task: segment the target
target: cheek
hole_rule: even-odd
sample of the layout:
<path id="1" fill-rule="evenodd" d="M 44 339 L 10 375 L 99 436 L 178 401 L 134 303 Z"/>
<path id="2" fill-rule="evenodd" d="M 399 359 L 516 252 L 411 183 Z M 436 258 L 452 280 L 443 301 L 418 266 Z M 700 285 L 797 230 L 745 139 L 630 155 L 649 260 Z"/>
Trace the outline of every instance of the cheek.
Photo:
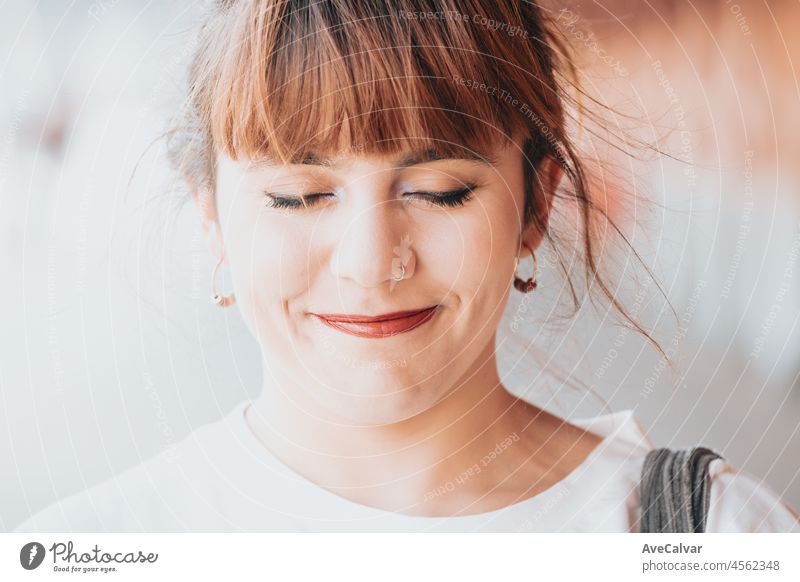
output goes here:
<path id="1" fill-rule="evenodd" d="M 265 208 L 266 199 L 262 192 L 265 185 L 271 183 L 269 179 L 258 175 L 245 173 L 234 163 L 222 157 L 218 162 L 217 190 L 218 194 L 218 209 L 227 259 L 237 296 L 237 303 L 251 325 L 253 317 L 258 317 L 260 325 L 265 316 L 273 320 L 279 316 L 285 298 L 301 293 L 308 285 L 305 265 L 309 259 L 307 229 L 292 228 L 293 222 Z"/>
<path id="2" fill-rule="evenodd" d="M 231 213 L 230 227 L 225 239 L 226 249 L 237 297 L 237 303 L 252 330 L 282 329 L 293 324 L 288 317 L 288 302 L 291 298 L 304 294 L 309 284 L 308 272 L 312 258 L 309 248 L 310 242 L 304 229 L 288 228 L 284 219 L 260 211 L 256 208 Z"/>
<path id="3" fill-rule="evenodd" d="M 489 312 L 497 308 L 497 302 L 501 300 L 512 277 L 518 230 L 513 203 L 505 193 L 490 197 L 486 203 L 474 205 L 472 212 L 462 214 L 455 219 L 447 234 L 447 240 L 440 243 L 441 250 L 437 253 L 439 265 L 437 269 L 452 286 L 463 302 L 475 301 L 481 304 L 472 307 Z"/>

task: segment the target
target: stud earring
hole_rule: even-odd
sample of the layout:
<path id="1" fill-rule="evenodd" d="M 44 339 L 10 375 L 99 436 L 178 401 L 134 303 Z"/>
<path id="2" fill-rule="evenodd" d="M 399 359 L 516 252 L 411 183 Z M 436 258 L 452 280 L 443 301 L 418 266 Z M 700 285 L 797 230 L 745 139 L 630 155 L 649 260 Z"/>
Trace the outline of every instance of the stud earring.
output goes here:
<path id="1" fill-rule="evenodd" d="M 217 291 L 216 284 L 216 274 L 223 261 L 222 257 L 215 266 L 212 272 L 211 278 L 212 296 L 212 300 L 217 306 L 225 308 L 232 306 L 236 301 L 234 293 L 226 296 L 222 295 Z"/>
<path id="2" fill-rule="evenodd" d="M 519 256 L 515 257 L 514 284 L 515 289 L 523 293 L 528 293 L 537 288 L 537 276 L 538 266 L 535 253 L 526 245 L 522 245 L 531 250 L 533 261 L 533 275 L 529 278 L 525 280 L 522 279 L 518 276 L 517 271 L 519 263 Z"/>

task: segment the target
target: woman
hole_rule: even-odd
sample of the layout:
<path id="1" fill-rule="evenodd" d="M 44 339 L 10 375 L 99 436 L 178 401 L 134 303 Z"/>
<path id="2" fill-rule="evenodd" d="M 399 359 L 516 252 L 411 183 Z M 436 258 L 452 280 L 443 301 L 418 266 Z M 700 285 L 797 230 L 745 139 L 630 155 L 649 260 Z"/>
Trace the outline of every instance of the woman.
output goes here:
<path id="1" fill-rule="evenodd" d="M 635 328 L 647 335 L 616 300 L 598 273 L 593 224 L 609 218 L 589 198 L 584 167 L 570 136 L 569 113 L 577 104 L 567 83 L 570 67 L 566 50 L 542 9 L 528 2 L 440 2 L 434 12 L 424 2 L 295 2 L 222 1 L 204 23 L 190 70 L 188 104 L 171 136 L 173 159 L 197 205 L 213 258 L 212 297 L 221 308 L 236 306 L 261 347 L 265 374 L 260 398 L 240 404 L 220 422 L 200 428 L 174 450 L 41 512 L 16 530 L 66 531 L 375 530 L 436 531 L 639 531 L 641 519 L 639 484 L 651 444 L 630 410 L 569 422 L 510 394 L 498 376 L 495 337 L 511 292 L 533 293 L 539 285 L 536 253 L 545 239 L 554 244 L 548 226 L 554 208 L 569 204 L 576 209 L 587 275 Z M 800 531 L 796 516 L 769 488 L 717 458 L 708 465 L 709 500 L 705 531 Z M 232 291 L 217 289 L 219 268 L 231 271 Z M 530 260 L 533 274 L 521 275 Z"/>

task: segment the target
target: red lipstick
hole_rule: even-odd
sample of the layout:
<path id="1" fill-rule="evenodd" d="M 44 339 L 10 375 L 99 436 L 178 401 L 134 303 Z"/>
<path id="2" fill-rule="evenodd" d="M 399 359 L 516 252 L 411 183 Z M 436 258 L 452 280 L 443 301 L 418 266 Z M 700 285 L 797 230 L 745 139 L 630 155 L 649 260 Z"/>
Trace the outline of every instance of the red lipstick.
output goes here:
<path id="1" fill-rule="evenodd" d="M 343 314 L 312 314 L 325 324 L 339 331 L 362 338 L 378 338 L 389 337 L 413 330 L 427 322 L 434 316 L 439 306 L 435 305 L 421 310 L 400 311 L 374 316 Z"/>

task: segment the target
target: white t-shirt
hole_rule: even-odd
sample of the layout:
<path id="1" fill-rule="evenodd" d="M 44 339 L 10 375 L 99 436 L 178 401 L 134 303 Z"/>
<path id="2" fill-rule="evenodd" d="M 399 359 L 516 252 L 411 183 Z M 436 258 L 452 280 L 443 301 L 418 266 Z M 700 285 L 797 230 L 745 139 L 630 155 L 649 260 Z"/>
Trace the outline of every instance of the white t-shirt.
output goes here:
<path id="1" fill-rule="evenodd" d="M 262 446 L 245 422 L 244 412 L 249 402 L 244 400 L 220 421 L 202 426 L 177 444 L 172 451 L 166 451 L 110 479 L 49 506 L 18 526 L 16 532 L 163 532 L 192 531 L 375 531 L 619 532 L 638 531 L 638 486 L 645 454 L 654 447 L 630 410 L 570 421 L 605 438 L 566 478 L 537 495 L 498 510 L 477 514 L 447 517 L 412 516 L 380 510 L 354 502 L 319 487 L 290 469 Z M 706 529 L 710 532 L 800 532 L 800 519 L 768 486 L 743 471 L 736 471 L 721 458 L 710 462 L 710 506 Z"/>

